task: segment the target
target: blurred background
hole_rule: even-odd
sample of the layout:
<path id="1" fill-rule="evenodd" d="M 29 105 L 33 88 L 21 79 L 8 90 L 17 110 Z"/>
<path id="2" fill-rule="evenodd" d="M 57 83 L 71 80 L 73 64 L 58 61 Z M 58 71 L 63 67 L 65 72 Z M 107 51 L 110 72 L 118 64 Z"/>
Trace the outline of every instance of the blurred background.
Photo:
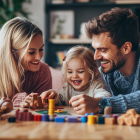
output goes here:
<path id="1" fill-rule="evenodd" d="M 92 19 L 109 10 L 114 7 L 126 8 L 130 8 L 138 17 L 140 20 L 140 0 L 0 0 L 0 29 L 4 23 L 10 19 L 16 17 L 16 16 L 25 17 L 27 18 L 37 25 L 44 33 L 44 44 L 45 42 L 44 54 L 45 54 L 41 61 L 43 61 L 49 64 L 49 66 L 53 67 L 54 68 L 60 68 L 62 64 L 62 60 L 68 49 L 69 49 L 73 46 L 78 45 L 83 45 L 88 47 L 92 49 L 91 42 L 92 44 L 92 40 L 86 36 L 84 29 L 85 28 L 85 24 L 87 21 Z"/>

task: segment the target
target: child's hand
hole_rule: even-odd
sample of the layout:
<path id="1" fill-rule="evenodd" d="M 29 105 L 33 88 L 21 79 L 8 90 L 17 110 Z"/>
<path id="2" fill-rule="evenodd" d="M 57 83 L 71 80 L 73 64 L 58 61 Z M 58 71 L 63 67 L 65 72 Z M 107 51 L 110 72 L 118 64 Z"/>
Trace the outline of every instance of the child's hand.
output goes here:
<path id="1" fill-rule="evenodd" d="M 37 107 L 33 102 L 33 95 L 38 95 L 38 93 L 32 93 L 28 95 L 25 99 L 22 105 L 23 109 L 25 107 L 30 107 L 35 109 Z"/>
<path id="2" fill-rule="evenodd" d="M 46 104 L 46 101 L 44 100 L 49 99 L 54 99 L 56 97 L 57 93 L 55 90 L 50 89 L 50 90 L 44 92 L 40 95 L 42 99 L 43 104 Z"/>
<path id="3" fill-rule="evenodd" d="M 2 97 L 0 100 L 0 105 L 1 113 L 3 114 L 11 112 L 13 109 L 13 104 L 11 100 L 5 97 Z"/>

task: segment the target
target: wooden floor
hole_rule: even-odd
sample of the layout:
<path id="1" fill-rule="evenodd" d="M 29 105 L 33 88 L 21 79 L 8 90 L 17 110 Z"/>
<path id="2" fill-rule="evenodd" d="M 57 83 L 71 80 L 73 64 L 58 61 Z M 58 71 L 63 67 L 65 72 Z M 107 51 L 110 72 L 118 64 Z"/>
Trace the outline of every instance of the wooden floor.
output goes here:
<path id="1" fill-rule="evenodd" d="M 86 140 L 90 139 L 95 140 L 112 140 L 110 139 L 117 140 L 140 140 L 140 126 L 133 126 L 105 125 L 97 125 L 99 124 L 93 125 L 89 125 L 85 123 L 69 123 L 65 122 L 65 123 L 45 122 L 24 121 L 19 121 L 15 123 L 8 123 L 6 118 L 15 114 L 15 110 L 14 110 L 10 113 L 2 116 L 2 120 L 0 122 L 0 139 L 4 140 L 7 139 L 16 140 L 25 139 L 29 139 L 48 140 L 56 140 L 60 139 L 73 140 Z M 65 107 L 64 110 L 74 115 L 76 115 L 74 111 L 71 107 Z M 32 112 L 35 114 L 34 110 Z"/>

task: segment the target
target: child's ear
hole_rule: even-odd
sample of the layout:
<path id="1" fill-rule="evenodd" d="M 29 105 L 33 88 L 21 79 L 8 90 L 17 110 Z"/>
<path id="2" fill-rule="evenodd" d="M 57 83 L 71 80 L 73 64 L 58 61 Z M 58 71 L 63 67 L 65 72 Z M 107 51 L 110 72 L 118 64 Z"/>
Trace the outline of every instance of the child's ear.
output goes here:
<path id="1" fill-rule="evenodd" d="M 123 54 L 127 54 L 131 51 L 132 47 L 132 43 L 130 42 L 125 42 L 125 44 L 123 45 L 121 49 L 122 49 L 123 53 Z"/>

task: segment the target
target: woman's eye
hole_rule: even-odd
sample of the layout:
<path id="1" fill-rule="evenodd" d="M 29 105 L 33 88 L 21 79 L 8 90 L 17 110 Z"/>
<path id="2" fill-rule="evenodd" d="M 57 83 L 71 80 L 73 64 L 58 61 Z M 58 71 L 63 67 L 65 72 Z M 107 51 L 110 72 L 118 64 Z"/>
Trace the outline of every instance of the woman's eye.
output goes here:
<path id="1" fill-rule="evenodd" d="M 30 55 L 31 53 L 31 55 L 35 53 L 36 52 L 29 52 Z"/>
<path id="2" fill-rule="evenodd" d="M 39 51 L 43 51 L 45 49 L 39 49 Z"/>

